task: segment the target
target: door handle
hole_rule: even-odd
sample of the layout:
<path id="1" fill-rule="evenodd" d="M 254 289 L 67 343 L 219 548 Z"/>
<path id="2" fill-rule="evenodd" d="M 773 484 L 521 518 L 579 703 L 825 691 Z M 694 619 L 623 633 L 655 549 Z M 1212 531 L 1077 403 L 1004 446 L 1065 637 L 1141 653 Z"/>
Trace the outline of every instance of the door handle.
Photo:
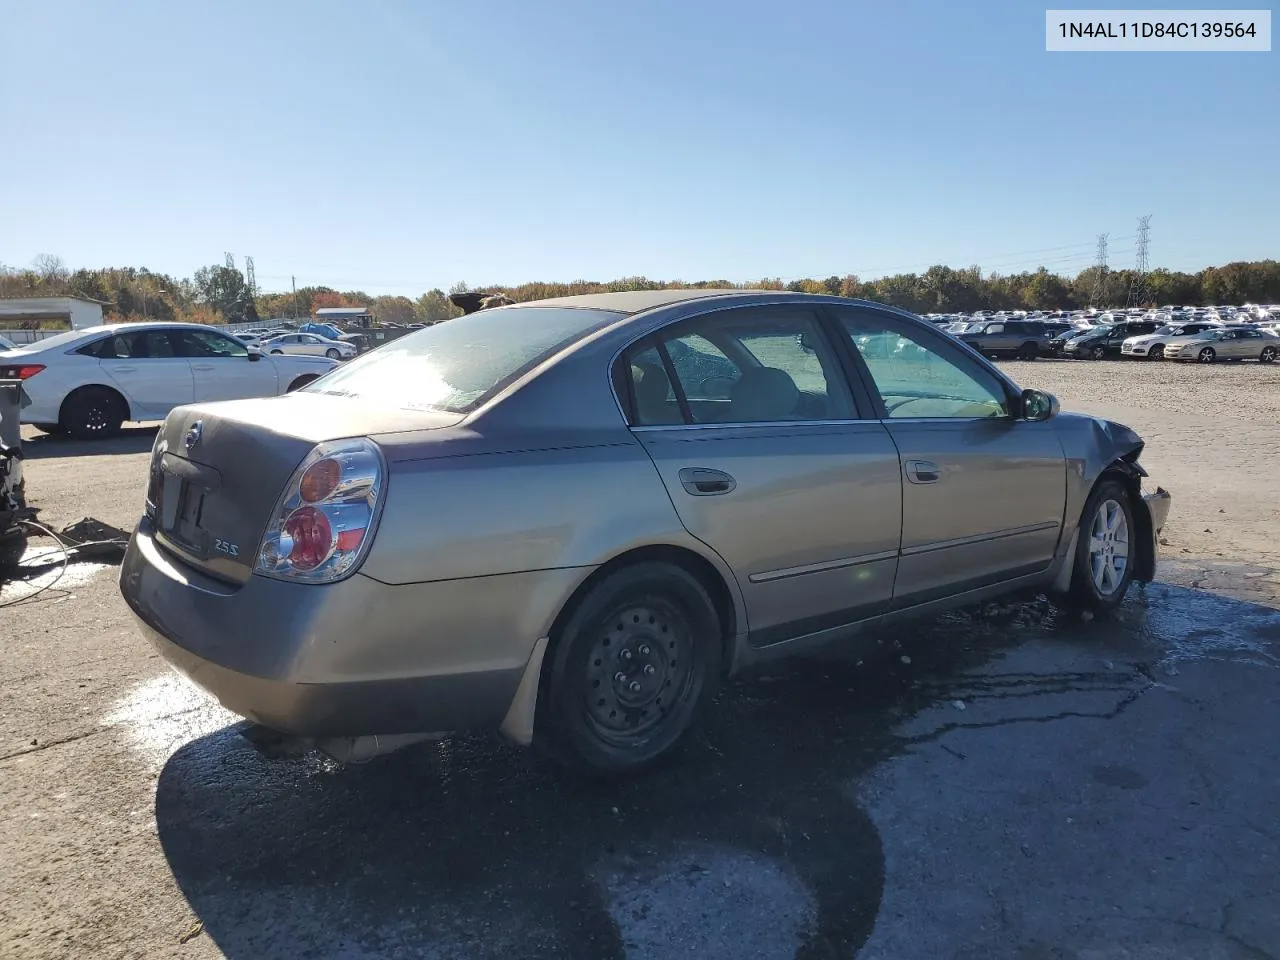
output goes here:
<path id="1" fill-rule="evenodd" d="M 936 483 L 942 479 L 942 473 L 940 467 L 934 462 L 922 460 L 908 460 L 905 464 L 905 472 L 910 482 L 918 484 Z"/>
<path id="2" fill-rule="evenodd" d="M 694 496 L 722 495 L 731 492 L 736 488 L 736 480 L 730 475 L 722 471 L 708 468 L 683 468 L 677 474 L 685 491 Z"/>

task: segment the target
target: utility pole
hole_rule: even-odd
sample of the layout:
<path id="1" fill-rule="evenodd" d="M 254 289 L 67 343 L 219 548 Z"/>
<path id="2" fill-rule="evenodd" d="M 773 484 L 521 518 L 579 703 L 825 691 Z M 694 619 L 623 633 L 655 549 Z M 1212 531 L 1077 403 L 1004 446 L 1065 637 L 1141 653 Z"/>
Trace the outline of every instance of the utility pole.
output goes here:
<path id="1" fill-rule="evenodd" d="M 250 297 L 256 299 L 257 293 L 255 271 L 254 261 L 252 256 L 246 256 L 245 261 L 245 266 L 246 282 Z"/>
<path id="2" fill-rule="evenodd" d="M 1138 217 L 1136 267 L 1136 274 L 1131 285 L 1127 306 L 1143 306 L 1149 298 L 1151 293 L 1148 281 L 1149 263 L 1148 249 L 1149 239 L 1149 222 L 1152 215 Z"/>
<path id="3" fill-rule="evenodd" d="M 225 267 L 232 270 L 235 269 L 235 263 L 233 254 L 229 252 L 224 253 L 225 261 Z"/>
<path id="4" fill-rule="evenodd" d="M 291 282 L 292 286 L 294 307 L 293 318 L 296 322 L 298 318 L 298 304 L 296 284 L 296 277 L 291 275 Z"/>
<path id="5" fill-rule="evenodd" d="M 1096 273 L 1093 288 L 1090 299 L 1090 304 L 1095 307 L 1100 306 L 1105 294 L 1105 281 L 1107 270 L 1108 234 L 1104 233 L 1097 236 L 1097 246 Z"/>

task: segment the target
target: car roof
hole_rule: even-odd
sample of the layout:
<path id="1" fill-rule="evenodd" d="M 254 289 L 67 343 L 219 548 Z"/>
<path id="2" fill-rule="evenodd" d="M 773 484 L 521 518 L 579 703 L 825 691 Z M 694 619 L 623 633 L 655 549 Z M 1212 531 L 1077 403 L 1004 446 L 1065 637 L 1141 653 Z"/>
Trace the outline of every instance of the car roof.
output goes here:
<path id="1" fill-rule="evenodd" d="M 694 300 L 721 297 L 742 297 L 755 295 L 777 297 L 789 295 L 787 291 L 723 288 L 677 288 L 671 289 L 616 292 L 559 297 L 519 303 L 495 309 L 515 309 L 531 307 L 552 306 L 610 311 L 626 314 L 635 314 L 661 307 Z M 790 293 L 797 298 L 811 296 L 800 293 Z"/>

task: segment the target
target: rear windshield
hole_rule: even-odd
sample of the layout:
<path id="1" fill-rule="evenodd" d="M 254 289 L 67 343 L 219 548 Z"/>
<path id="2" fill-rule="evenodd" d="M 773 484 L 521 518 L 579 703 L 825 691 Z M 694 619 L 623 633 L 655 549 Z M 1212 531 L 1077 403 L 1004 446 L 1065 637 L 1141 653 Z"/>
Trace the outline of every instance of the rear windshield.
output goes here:
<path id="1" fill-rule="evenodd" d="M 401 408 L 438 410 L 455 413 L 469 413 L 540 363 L 571 344 L 622 318 L 625 314 L 609 311 L 551 307 L 513 307 L 483 310 L 407 334 L 347 363 L 306 387 L 305 391 L 355 397 Z"/>

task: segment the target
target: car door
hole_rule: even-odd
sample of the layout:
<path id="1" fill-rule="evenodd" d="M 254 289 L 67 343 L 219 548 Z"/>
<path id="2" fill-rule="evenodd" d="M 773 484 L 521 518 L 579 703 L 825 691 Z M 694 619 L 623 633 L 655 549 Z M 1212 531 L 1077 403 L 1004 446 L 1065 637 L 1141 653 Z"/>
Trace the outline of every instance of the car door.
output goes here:
<path id="1" fill-rule="evenodd" d="M 832 308 L 842 331 L 857 349 L 855 359 L 869 389 L 876 391 L 877 412 L 897 447 L 903 473 L 903 532 L 894 597 L 895 606 L 906 606 L 1046 570 L 1052 562 L 1061 533 L 1065 506 L 1067 473 L 1065 455 L 1052 421 L 1032 422 L 1016 419 L 1011 412 L 1014 399 L 988 366 L 922 326 L 885 312 L 843 306 Z M 905 353 L 883 359 L 860 344 L 891 337 L 908 337 L 921 348 L 904 362 Z"/>
<path id="2" fill-rule="evenodd" d="M 1231 331 L 1231 339 L 1226 342 L 1228 351 L 1227 356 L 1233 359 L 1254 359 L 1260 354 L 1262 347 L 1261 339 L 1263 335 L 1255 330 L 1248 329 Z"/>
<path id="3" fill-rule="evenodd" d="M 213 330 L 191 329 L 176 332 L 179 349 L 190 361 L 195 401 L 211 401 L 273 396 L 278 393 L 277 376 L 274 363 L 259 356 L 252 360 L 249 348 L 239 341 Z"/>
<path id="4" fill-rule="evenodd" d="M 163 419 L 175 406 L 193 402 L 193 375 L 189 363 L 179 352 L 171 334 L 171 328 L 157 327 L 153 329 L 121 332 L 102 342 L 95 352 L 104 373 L 129 401 L 131 420 Z"/>
<path id="5" fill-rule="evenodd" d="M 313 334 L 302 334 L 298 336 L 299 348 L 297 352 L 304 355 L 317 356 L 324 356 L 326 347 L 323 341 L 317 336 Z"/>
<path id="6" fill-rule="evenodd" d="M 627 385 L 633 432 L 653 460 L 685 529 L 717 552 L 732 569 L 741 588 L 753 644 L 762 645 L 843 625 L 881 611 L 891 600 L 900 539 L 901 483 L 897 452 L 886 428 L 867 409 L 859 409 L 816 307 L 795 305 L 763 305 L 711 312 L 669 328 L 633 346 L 622 356 L 620 377 Z"/>

